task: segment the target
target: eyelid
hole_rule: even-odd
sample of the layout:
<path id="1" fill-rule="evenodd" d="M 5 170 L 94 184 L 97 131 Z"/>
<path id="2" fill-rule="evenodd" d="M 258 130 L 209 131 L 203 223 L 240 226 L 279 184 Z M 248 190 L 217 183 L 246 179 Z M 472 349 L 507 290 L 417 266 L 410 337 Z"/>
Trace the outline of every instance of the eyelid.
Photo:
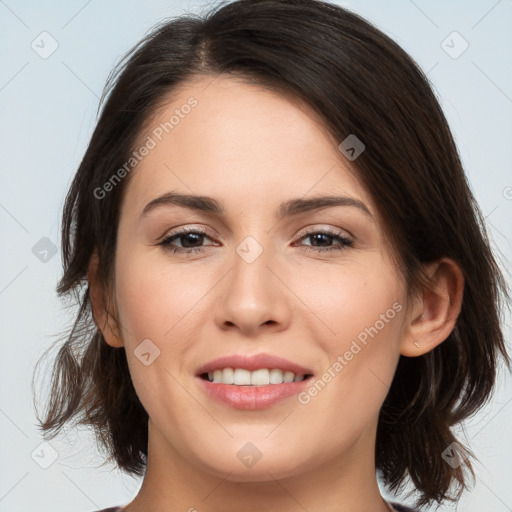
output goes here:
<path id="1" fill-rule="evenodd" d="M 354 246 L 354 238 L 350 233 L 347 238 L 346 231 L 339 228 L 325 227 L 319 227 L 315 228 L 310 226 L 305 228 L 301 234 L 295 236 L 295 241 L 292 246 L 298 246 L 303 252 L 311 252 L 316 255 L 327 254 L 336 254 Z M 186 248 L 173 247 L 171 243 L 173 239 L 177 239 L 188 234 L 197 234 L 204 238 L 213 239 L 208 233 L 208 229 L 183 226 L 174 231 L 166 234 L 163 238 L 157 245 L 162 247 L 164 251 L 169 251 L 175 254 L 183 255 L 186 254 L 199 254 L 204 253 L 207 247 L 216 245 L 216 243 L 198 247 Z M 326 235 L 342 243 L 335 244 L 330 247 L 318 247 L 301 244 L 301 240 L 315 235 L 320 234 Z"/>
<path id="2" fill-rule="evenodd" d="M 332 234 L 341 235 L 346 234 L 352 241 L 355 237 L 351 232 L 342 228 L 318 224 L 310 225 L 303 228 L 293 237 L 295 239 L 300 238 L 318 231 L 330 232 Z M 210 238 L 221 238 L 211 233 L 213 231 L 203 226 L 197 226 L 193 225 L 188 225 L 178 226 L 170 230 L 166 230 L 162 235 L 157 238 L 158 241 L 171 237 L 184 231 L 196 231 Z"/>
<path id="3" fill-rule="evenodd" d="M 332 234 L 340 235 L 341 236 L 345 235 L 349 238 L 353 240 L 355 239 L 354 235 L 349 231 L 345 229 L 328 225 L 322 224 L 315 224 L 304 227 L 295 237 L 301 238 L 304 236 L 309 235 L 316 232 L 329 232 Z"/>
<path id="4" fill-rule="evenodd" d="M 215 237 L 209 229 L 202 226 L 197 226 L 186 224 L 187 225 L 178 226 L 169 230 L 168 228 L 161 236 L 157 237 L 157 242 L 183 232 L 196 231 L 209 237 L 210 239 Z"/>

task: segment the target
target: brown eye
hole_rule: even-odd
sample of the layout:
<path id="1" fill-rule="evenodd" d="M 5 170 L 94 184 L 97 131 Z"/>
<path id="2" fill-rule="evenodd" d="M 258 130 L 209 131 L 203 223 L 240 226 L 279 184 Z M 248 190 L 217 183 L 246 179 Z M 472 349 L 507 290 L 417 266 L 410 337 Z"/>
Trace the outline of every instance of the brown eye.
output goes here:
<path id="1" fill-rule="evenodd" d="M 158 245 L 162 246 L 165 250 L 169 250 L 175 253 L 183 253 L 202 252 L 204 249 L 202 245 L 203 240 L 208 237 L 207 233 L 196 228 L 197 229 L 184 230 L 174 233 L 164 238 Z M 175 241 L 179 241 L 182 246 L 181 247 L 172 245 Z M 195 245 L 200 244 L 199 247 Z"/>
<path id="2" fill-rule="evenodd" d="M 342 250 L 347 248 L 353 246 L 353 240 L 340 233 L 325 230 L 323 231 L 313 231 L 306 234 L 301 237 L 301 241 L 308 238 L 312 241 L 312 245 L 303 247 L 303 250 L 321 252 L 327 251 Z M 332 244 L 338 242 L 334 245 Z"/>

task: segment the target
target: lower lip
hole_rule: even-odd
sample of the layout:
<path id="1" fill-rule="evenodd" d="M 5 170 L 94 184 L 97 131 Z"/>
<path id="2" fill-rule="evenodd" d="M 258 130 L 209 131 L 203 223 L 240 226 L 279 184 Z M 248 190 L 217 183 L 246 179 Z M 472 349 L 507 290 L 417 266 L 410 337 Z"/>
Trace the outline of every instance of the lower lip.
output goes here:
<path id="1" fill-rule="evenodd" d="M 263 386 L 241 386 L 213 383 L 200 377 L 197 377 L 201 385 L 208 395 L 215 399 L 236 409 L 255 410 L 267 408 L 285 399 L 300 393 L 303 389 L 309 385 L 312 378 L 310 377 L 302 381 L 279 384 L 271 384 Z"/>

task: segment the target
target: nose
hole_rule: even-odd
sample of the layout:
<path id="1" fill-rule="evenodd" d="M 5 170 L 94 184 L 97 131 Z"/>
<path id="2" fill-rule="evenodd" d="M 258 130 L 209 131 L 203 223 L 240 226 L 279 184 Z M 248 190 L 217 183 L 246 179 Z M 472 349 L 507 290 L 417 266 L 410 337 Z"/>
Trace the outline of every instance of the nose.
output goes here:
<path id="1" fill-rule="evenodd" d="M 287 280 L 286 272 L 273 255 L 273 250 L 264 250 L 254 259 L 245 257 L 243 252 L 235 252 L 231 261 L 231 270 L 219 285 L 218 294 L 216 298 L 215 321 L 221 330 L 227 331 L 231 330 L 248 337 L 256 337 L 260 334 L 266 334 L 283 330 L 288 327 L 291 317 L 293 295 L 285 284 Z"/>

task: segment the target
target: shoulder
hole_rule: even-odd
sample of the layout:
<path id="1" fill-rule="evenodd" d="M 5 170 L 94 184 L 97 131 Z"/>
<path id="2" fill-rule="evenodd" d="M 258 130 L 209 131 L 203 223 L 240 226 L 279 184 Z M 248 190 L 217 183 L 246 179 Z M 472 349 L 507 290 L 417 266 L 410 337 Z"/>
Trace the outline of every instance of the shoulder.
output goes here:
<path id="1" fill-rule="evenodd" d="M 122 510 L 123 510 L 121 506 L 114 506 L 116 507 L 112 507 L 104 509 L 95 512 L 122 512 Z"/>

